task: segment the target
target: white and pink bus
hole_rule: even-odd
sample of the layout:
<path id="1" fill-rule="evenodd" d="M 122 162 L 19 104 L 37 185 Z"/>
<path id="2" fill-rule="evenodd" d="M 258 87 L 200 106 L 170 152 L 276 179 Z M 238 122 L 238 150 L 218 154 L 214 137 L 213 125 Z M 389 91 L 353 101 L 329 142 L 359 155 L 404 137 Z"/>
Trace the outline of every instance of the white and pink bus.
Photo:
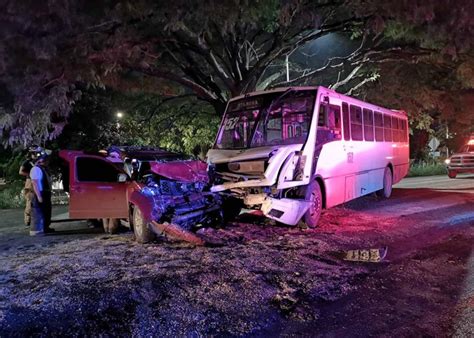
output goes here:
<path id="1" fill-rule="evenodd" d="M 260 209 L 266 217 L 294 226 L 302 219 L 310 227 L 316 226 L 323 208 L 328 208 L 374 192 L 387 199 L 391 194 L 392 186 L 407 174 L 409 166 L 408 124 L 405 112 L 387 109 L 346 96 L 321 86 L 284 88 L 251 93 L 234 98 L 229 101 L 213 148 L 208 153 L 208 164 L 214 178 L 212 190 L 237 198 L 247 208 Z M 226 208 L 235 208 L 237 201 L 231 204 L 227 203 Z"/>

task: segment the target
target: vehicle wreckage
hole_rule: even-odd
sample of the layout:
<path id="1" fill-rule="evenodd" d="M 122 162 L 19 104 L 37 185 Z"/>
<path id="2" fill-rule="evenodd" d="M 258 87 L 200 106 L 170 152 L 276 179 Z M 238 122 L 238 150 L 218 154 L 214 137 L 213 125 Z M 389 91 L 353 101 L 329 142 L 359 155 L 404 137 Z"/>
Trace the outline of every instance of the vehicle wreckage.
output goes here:
<path id="1" fill-rule="evenodd" d="M 64 188 L 70 195 L 69 208 L 70 219 L 100 219 L 107 233 L 114 233 L 121 223 L 133 229 L 137 241 L 141 243 L 149 242 L 157 235 L 164 234 L 199 245 L 205 242 L 193 232 L 197 227 L 220 222 L 222 218 L 221 209 L 222 200 L 220 195 L 209 191 L 209 182 L 206 163 L 182 154 L 167 151 L 159 148 L 141 147 L 111 147 L 107 151 L 93 152 L 62 150 L 59 155 L 64 161 L 62 172 Z"/>
<path id="2" fill-rule="evenodd" d="M 190 231 L 198 224 L 211 224 L 223 218 L 229 219 L 239 214 L 242 207 L 260 210 L 264 216 L 284 224 L 293 225 L 303 222 L 310 227 L 317 226 L 322 210 L 374 192 L 382 198 L 390 197 L 393 184 L 398 182 L 408 173 L 409 165 L 408 118 L 404 111 L 387 109 L 340 94 L 330 89 L 319 86 L 282 88 L 246 94 L 230 99 L 225 112 L 213 148 L 208 151 L 207 164 L 162 149 L 123 147 L 113 147 L 101 155 L 74 151 L 62 151 L 60 155 L 69 165 L 70 215 L 74 218 L 103 218 L 106 231 L 112 231 L 120 219 L 127 219 L 139 242 L 148 242 L 157 233 L 164 233 L 202 245 L 204 241 Z"/>

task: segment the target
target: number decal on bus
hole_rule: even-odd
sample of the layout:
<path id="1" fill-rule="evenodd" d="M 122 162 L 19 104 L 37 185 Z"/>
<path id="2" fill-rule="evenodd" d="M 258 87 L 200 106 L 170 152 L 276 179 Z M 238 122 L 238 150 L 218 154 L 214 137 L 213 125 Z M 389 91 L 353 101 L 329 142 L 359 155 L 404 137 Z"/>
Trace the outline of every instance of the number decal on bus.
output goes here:
<path id="1" fill-rule="evenodd" d="M 232 117 L 234 118 L 229 118 L 226 122 L 224 128 L 224 130 L 230 130 L 234 129 L 238 122 L 239 122 L 240 118 L 241 117 Z"/>

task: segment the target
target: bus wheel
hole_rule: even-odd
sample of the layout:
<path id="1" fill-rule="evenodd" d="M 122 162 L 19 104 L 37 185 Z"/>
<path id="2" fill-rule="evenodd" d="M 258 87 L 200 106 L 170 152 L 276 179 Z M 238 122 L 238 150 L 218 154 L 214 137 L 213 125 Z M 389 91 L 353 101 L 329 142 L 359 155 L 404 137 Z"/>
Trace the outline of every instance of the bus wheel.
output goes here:
<path id="1" fill-rule="evenodd" d="M 323 203 L 322 202 L 322 194 L 320 185 L 315 179 L 308 187 L 306 195 L 306 200 L 310 201 L 311 204 L 310 207 L 304 216 L 304 221 L 309 228 L 315 228 L 319 221 L 321 215 Z"/>
<path id="2" fill-rule="evenodd" d="M 386 167 L 384 172 L 383 181 L 383 187 L 382 189 L 377 191 L 376 193 L 378 197 L 385 198 L 389 198 L 391 195 L 392 191 L 393 179 L 391 169 L 388 167 Z"/>
<path id="3" fill-rule="evenodd" d="M 457 174 L 457 172 L 455 171 L 449 170 L 448 173 L 448 177 L 450 178 L 454 178 L 452 179 L 456 178 Z"/>
<path id="4" fill-rule="evenodd" d="M 155 234 L 148 228 L 148 225 L 144 219 L 142 213 L 138 207 L 134 207 L 133 210 L 133 229 L 136 241 L 139 243 L 147 243 L 151 241 L 155 238 Z"/>

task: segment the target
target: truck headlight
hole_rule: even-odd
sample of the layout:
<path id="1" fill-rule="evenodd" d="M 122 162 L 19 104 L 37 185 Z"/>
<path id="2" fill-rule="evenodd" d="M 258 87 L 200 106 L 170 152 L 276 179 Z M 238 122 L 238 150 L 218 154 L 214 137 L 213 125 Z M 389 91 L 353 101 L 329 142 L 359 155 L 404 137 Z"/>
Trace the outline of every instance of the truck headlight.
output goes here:
<path id="1" fill-rule="evenodd" d="M 444 162 L 446 163 L 444 164 L 450 164 L 450 159 L 446 159 Z"/>

